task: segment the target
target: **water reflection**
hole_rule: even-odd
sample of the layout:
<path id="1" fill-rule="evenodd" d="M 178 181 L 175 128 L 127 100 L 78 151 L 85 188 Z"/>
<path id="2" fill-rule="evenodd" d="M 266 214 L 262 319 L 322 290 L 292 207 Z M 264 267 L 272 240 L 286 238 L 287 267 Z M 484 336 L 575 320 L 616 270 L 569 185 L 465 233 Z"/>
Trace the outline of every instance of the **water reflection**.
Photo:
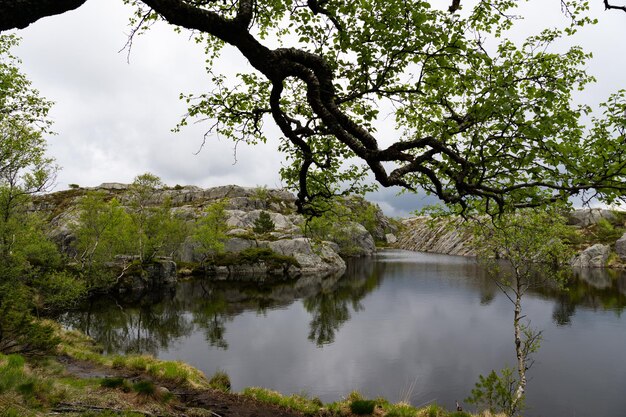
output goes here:
<path id="1" fill-rule="evenodd" d="M 310 329 L 308 338 L 318 346 L 333 343 L 335 339 L 335 334 L 345 322 L 351 319 L 350 306 L 354 312 L 358 312 L 363 308 L 361 301 L 365 296 L 375 290 L 380 284 L 380 273 L 374 269 L 374 261 L 370 259 L 349 264 L 345 275 L 331 287 L 323 289 L 315 295 L 304 298 L 303 305 L 312 318 L 309 325 Z"/>
<path id="2" fill-rule="evenodd" d="M 546 287 L 537 288 L 533 292 L 555 300 L 554 310 L 552 315 L 554 322 L 558 325 L 570 325 L 577 309 L 581 307 L 596 310 L 614 311 L 619 317 L 626 306 L 626 275 L 623 271 L 597 268 L 575 269 L 565 283 L 564 288 Z"/>
<path id="3" fill-rule="evenodd" d="M 512 319 L 510 305 L 477 263 L 465 258 L 391 251 L 382 253 L 377 259 L 352 262 L 343 277 L 304 277 L 298 280 L 272 283 L 190 281 L 180 283 L 174 290 L 137 299 L 101 299 L 61 318 L 67 325 L 84 330 L 103 345 L 107 352 L 146 352 L 168 359 L 182 359 L 210 374 L 219 368 L 229 372 L 235 391 L 251 385 L 262 385 L 288 393 L 303 391 L 331 402 L 355 389 L 374 397 L 380 395 L 396 400 L 413 380 L 417 380 L 412 402 L 419 405 L 434 400 L 447 407 L 454 407 L 454 400 L 467 397 L 478 375 L 514 362 L 510 330 Z M 545 340 L 538 355 L 528 399 L 532 410 L 526 415 L 572 415 L 571 409 L 580 415 L 613 416 L 626 406 L 621 387 L 626 384 L 626 323 L 620 317 L 626 303 L 626 275 L 612 271 L 577 271 L 563 290 L 552 287 L 532 290 L 525 305 L 537 328 L 545 329 Z"/>
<path id="4" fill-rule="evenodd" d="M 111 296 L 90 303 L 82 309 L 64 314 L 59 320 L 67 326 L 81 330 L 99 342 L 107 353 L 148 353 L 156 355 L 159 351 L 167 349 L 173 340 L 183 338 L 197 331 L 202 331 L 208 344 L 218 349 L 228 349 L 229 345 L 225 338 L 227 325 L 234 317 L 247 311 L 253 311 L 260 314 L 287 306 L 301 298 L 306 311 L 311 315 L 309 339 L 319 346 L 333 342 L 340 327 L 351 318 L 351 310 L 357 312 L 362 308 L 360 301 L 379 286 L 380 276 L 374 269 L 374 261 L 352 263 L 343 277 L 337 275 L 324 277 L 308 276 L 290 281 L 252 283 L 248 281 L 232 282 L 197 280 L 181 283 L 174 289 L 159 293 L 152 293 L 140 298 L 115 298 Z"/>
<path id="5" fill-rule="evenodd" d="M 233 283 L 198 280 L 180 283 L 176 288 L 158 293 L 151 293 L 136 299 L 107 297 L 90 303 L 81 310 L 65 314 L 60 320 L 68 326 L 80 329 L 100 343 L 107 352 L 156 354 L 160 351 L 168 348 L 172 340 L 183 338 L 198 330 L 203 331 L 208 345 L 226 350 L 229 346 L 225 338 L 228 323 L 244 311 L 253 311 L 259 314 L 287 306 L 299 299 L 310 316 L 308 339 L 320 346 L 333 343 L 340 328 L 363 308 L 361 301 L 380 286 L 385 276 L 414 274 L 416 265 L 407 254 L 390 252 L 377 261 L 369 259 L 350 262 L 344 276 L 317 277 L 309 276 L 291 281 L 253 283 L 246 281 Z M 554 300 L 552 319 L 558 325 L 570 325 L 578 307 L 615 311 L 619 317 L 626 306 L 626 274 L 619 271 L 597 269 L 575 270 L 562 289 L 551 286 L 533 288 L 532 293 Z M 434 269 L 445 275 L 447 269 L 463 279 L 463 285 L 472 287 L 480 293 L 480 305 L 487 306 L 495 299 L 498 289 L 479 266 L 463 259 L 463 274 L 458 272 L 459 265 L 450 264 L 449 259 L 447 263 L 428 262 L 419 264 L 422 270 Z"/>

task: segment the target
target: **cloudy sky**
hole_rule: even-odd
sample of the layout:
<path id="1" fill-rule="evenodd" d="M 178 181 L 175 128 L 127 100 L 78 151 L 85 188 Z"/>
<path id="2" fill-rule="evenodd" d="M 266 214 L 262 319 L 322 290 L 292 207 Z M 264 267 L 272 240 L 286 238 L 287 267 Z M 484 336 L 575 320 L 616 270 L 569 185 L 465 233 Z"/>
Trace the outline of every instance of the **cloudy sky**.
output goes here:
<path id="1" fill-rule="evenodd" d="M 280 188 L 279 168 L 284 160 L 277 150 L 279 131 L 273 126 L 268 126 L 269 143 L 253 146 L 239 145 L 235 154 L 232 142 L 212 136 L 198 155 L 206 125 L 193 125 L 178 133 L 170 132 L 185 112 L 185 104 L 179 100 L 179 93 L 211 91 L 211 86 L 205 72 L 203 49 L 185 35 L 177 34 L 165 24 L 157 25 L 147 34 L 135 39 L 128 64 L 126 51 L 119 52 L 127 42 L 129 9 L 120 1 L 90 0 L 78 10 L 41 20 L 18 33 L 23 39 L 16 53 L 23 61 L 23 70 L 43 95 L 56 103 L 51 113 L 58 134 L 50 139 L 49 151 L 63 169 L 58 177 L 57 190 L 65 189 L 71 182 L 90 187 L 105 182 L 129 182 L 140 173 L 151 172 L 160 176 L 168 185 L 191 184 L 207 187 L 234 183 L 245 186 L 265 185 Z M 622 43 L 626 36 L 626 13 L 619 11 L 604 12 L 601 0 L 591 0 L 593 15 L 599 19 L 599 24 L 585 29 L 569 42 L 579 44 L 595 55 L 588 69 L 599 81 L 577 99 L 595 105 L 606 98 L 610 92 L 626 87 L 626 52 Z M 531 0 L 526 8 L 527 17 L 516 34 L 564 22 L 559 0 Z M 429 201 L 423 196 L 395 196 L 397 190 L 384 190 L 369 196 L 391 215 L 404 215 Z M 241 72 L 251 67 L 233 52 L 227 52 L 219 65 L 221 71 Z"/>

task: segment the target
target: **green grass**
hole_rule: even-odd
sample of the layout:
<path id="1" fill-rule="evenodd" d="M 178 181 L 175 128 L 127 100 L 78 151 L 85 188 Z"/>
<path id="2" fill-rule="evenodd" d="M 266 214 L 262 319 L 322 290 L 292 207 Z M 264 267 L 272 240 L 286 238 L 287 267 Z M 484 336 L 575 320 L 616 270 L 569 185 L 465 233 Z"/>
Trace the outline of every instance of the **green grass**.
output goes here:
<path id="1" fill-rule="evenodd" d="M 397 404 L 392 404 L 386 407 L 386 412 L 385 417 L 413 417 L 417 416 L 418 410 L 410 405 L 406 403 L 401 403 Z"/>
<path id="2" fill-rule="evenodd" d="M 231 388 L 231 383 L 228 374 L 223 371 L 217 371 L 209 380 L 209 386 L 214 389 L 224 392 L 230 392 Z"/>
<path id="3" fill-rule="evenodd" d="M 446 410 L 436 404 L 430 404 L 425 410 L 425 415 L 428 417 L 445 417 L 447 414 Z"/>
<path id="4" fill-rule="evenodd" d="M 456 411 L 449 414 L 448 413 L 448 417 L 471 417 L 471 415 L 469 413 L 461 411 Z"/>
<path id="5" fill-rule="evenodd" d="M 29 409 L 40 409 L 45 406 L 59 402 L 66 396 L 66 390 L 56 385 L 54 379 L 33 370 L 31 366 L 26 363 L 25 358 L 19 355 L 0 355 L 0 404 L 2 404 L 3 398 L 11 398 L 13 408 L 23 406 Z"/>
<path id="6" fill-rule="evenodd" d="M 242 395 L 250 397 L 262 402 L 276 405 L 292 409 L 301 412 L 306 415 L 313 415 L 319 412 L 321 407 L 319 399 L 310 399 L 304 396 L 295 394 L 288 396 L 286 396 L 278 392 L 263 388 L 257 387 L 250 387 L 243 390 Z"/>

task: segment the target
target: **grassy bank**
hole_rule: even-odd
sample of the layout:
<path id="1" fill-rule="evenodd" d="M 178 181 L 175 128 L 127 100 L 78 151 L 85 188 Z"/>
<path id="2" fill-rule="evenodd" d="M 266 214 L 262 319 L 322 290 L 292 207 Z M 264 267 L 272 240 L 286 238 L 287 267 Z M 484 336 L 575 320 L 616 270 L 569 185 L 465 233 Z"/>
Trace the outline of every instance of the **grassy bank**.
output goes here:
<path id="1" fill-rule="evenodd" d="M 239 394 L 230 394 L 230 381 L 225 373 L 219 372 L 210 379 L 198 370 L 182 362 L 162 361 L 146 355 L 102 355 L 97 345 L 88 337 L 78 331 L 67 331 L 54 324 L 61 342 L 58 347 L 58 356 L 29 358 L 18 355 L 0 355 L 0 417 L 57 415 L 106 417 L 111 416 L 237 416 L 297 416 L 344 417 L 366 415 L 385 417 L 470 417 L 475 415 L 463 412 L 450 412 L 434 404 L 419 408 L 403 403 L 394 404 L 382 398 L 368 399 L 355 392 L 340 401 L 324 404 L 319 399 L 298 395 L 284 395 L 267 389 L 255 387 L 245 389 Z M 219 404 L 224 403 L 228 414 L 220 414 Z M 492 414 L 484 413 L 479 416 L 488 417 Z"/>

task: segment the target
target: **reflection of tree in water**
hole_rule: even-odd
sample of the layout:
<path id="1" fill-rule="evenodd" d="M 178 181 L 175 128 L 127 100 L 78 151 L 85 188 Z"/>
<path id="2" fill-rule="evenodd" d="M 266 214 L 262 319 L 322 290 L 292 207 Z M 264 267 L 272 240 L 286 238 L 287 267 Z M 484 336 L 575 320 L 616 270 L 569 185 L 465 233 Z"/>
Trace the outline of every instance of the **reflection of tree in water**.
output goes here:
<path id="1" fill-rule="evenodd" d="M 211 285 L 205 282 L 199 282 L 201 293 L 196 302 L 192 304 L 191 311 L 194 323 L 204 330 L 206 340 L 212 346 L 222 349 L 228 349 L 228 344 L 224 338 L 226 330 L 225 325 L 226 322 L 233 319 L 226 314 L 228 306 L 223 292 L 218 291 Z"/>
<path id="2" fill-rule="evenodd" d="M 83 311 L 74 311 L 66 314 L 59 319 L 62 323 L 81 330 L 101 344 L 107 353 L 145 353 L 156 354 L 159 350 L 166 349 L 172 339 L 179 338 L 190 334 L 193 328 L 187 317 L 182 312 L 184 306 L 170 293 L 162 293 L 158 300 L 153 297 L 142 298 L 139 302 L 129 303 L 119 302 L 111 297 L 93 302 Z"/>
<path id="3" fill-rule="evenodd" d="M 563 289 L 545 287 L 537 290 L 541 295 L 548 296 L 556 300 L 552 316 L 557 325 L 569 325 L 578 307 L 613 311 L 620 317 L 626 306 L 626 275 L 623 271 L 589 268 L 575 270 L 565 284 Z"/>
<path id="4" fill-rule="evenodd" d="M 226 326 L 236 316 L 246 311 L 255 311 L 259 314 L 292 304 L 296 299 L 303 299 L 305 308 L 312 314 L 310 338 L 320 345 L 333 342 L 336 332 L 350 317 L 350 309 L 358 312 L 361 308 L 360 301 L 380 284 L 380 274 L 374 271 L 372 260 L 352 262 L 344 276 L 305 276 L 297 280 L 260 283 L 256 281 L 218 282 L 199 280 L 179 283 L 174 290 L 145 294 L 133 300 L 119 300 L 109 297 L 93 302 L 83 310 L 65 313 L 60 319 L 64 324 L 81 330 L 95 339 L 109 353 L 144 353 L 157 354 L 160 350 L 167 349 L 172 340 L 188 336 L 194 331 L 203 331 L 208 344 L 216 348 L 227 349 Z"/>
<path id="5" fill-rule="evenodd" d="M 559 295 L 555 304 L 552 316 L 555 323 L 560 326 L 565 326 L 571 324 L 571 317 L 575 314 L 576 306 L 571 302 L 567 296 L 562 294 L 563 295 Z"/>
<path id="6" fill-rule="evenodd" d="M 378 270 L 374 270 L 372 262 L 360 261 L 348 264 L 348 268 L 345 275 L 330 288 L 323 289 L 318 293 L 303 300 L 304 307 L 312 316 L 308 338 L 319 346 L 332 343 L 335 338 L 335 334 L 343 324 L 351 318 L 349 305 L 355 313 L 362 310 L 361 300 L 379 286 L 381 281 L 381 275 Z"/>

